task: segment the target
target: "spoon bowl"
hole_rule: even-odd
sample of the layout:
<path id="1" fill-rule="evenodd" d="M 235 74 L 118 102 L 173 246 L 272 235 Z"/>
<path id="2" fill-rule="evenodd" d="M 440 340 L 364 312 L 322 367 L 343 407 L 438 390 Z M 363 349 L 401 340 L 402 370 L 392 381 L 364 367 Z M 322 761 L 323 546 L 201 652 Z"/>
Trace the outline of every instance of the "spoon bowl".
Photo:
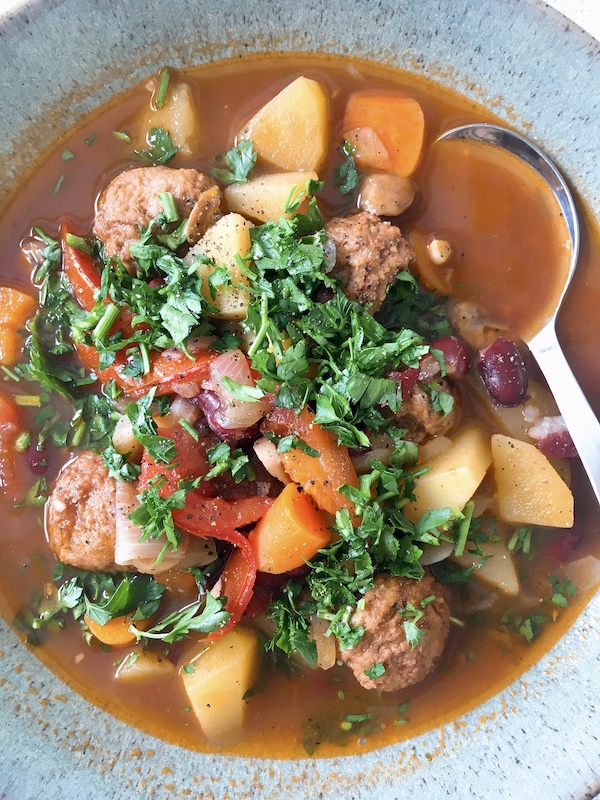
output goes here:
<path id="1" fill-rule="evenodd" d="M 475 123 L 450 129 L 441 135 L 438 140 L 460 139 L 482 142 L 502 149 L 517 157 L 532 167 L 551 189 L 567 228 L 570 242 L 570 262 L 560 294 L 554 308 L 536 331 L 523 337 L 546 379 L 577 450 L 597 500 L 600 505 L 600 424 L 589 404 L 566 359 L 557 338 L 556 329 L 557 317 L 577 266 L 580 241 L 580 226 L 574 199 L 563 177 L 555 165 L 537 146 L 521 135 L 505 127 L 493 124 Z"/>

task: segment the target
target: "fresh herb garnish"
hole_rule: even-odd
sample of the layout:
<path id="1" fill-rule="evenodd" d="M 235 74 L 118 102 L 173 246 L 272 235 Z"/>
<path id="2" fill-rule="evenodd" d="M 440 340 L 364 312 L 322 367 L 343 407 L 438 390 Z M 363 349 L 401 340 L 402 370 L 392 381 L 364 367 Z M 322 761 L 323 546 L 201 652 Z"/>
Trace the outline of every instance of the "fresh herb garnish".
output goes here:
<path id="1" fill-rule="evenodd" d="M 356 147 L 352 145 L 344 138 L 339 149 L 344 160 L 335 167 L 334 184 L 340 193 L 344 195 L 349 194 L 357 189 L 359 184 L 359 175 L 356 166 L 354 155 L 356 151 Z"/>
<path id="2" fill-rule="evenodd" d="M 246 183 L 248 180 L 248 176 L 256 162 L 257 157 L 252 140 L 244 140 L 227 152 L 222 158 L 224 168 L 216 168 L 212 170 L 212 175 L 224 185 L 229 185 L 233 183 Z"/>
<path id="3" fill-rule="evenodd" d="M 576 588 L 573 582 L 569 578 L 562 579 L 554 575 L 549 575 L 549 582 L 552 588 L 553 592 L 551 599 L 551 603 L 556 606 L 563 608 L 567 608 L 569 604 L 569 598 L 574 598 L 576 595 Z"/>
<path id="4" fill-rule="evenodd" d="M 136 155 L 150 162 L 155 165 L 164 165 L 176 155 L 179 150 L 179 146 L 174 146 L 170 135 L 167 131 L 160 127 L 154 127 L 150 129 L 147 137 L 149 148 L 135 151 Z"/>
<path id="5" fill-rule="evenodd" d="M 206 633 L 212 633 L 225 625 L 231 616 L 224 608 L 225 598 L 214 598 L 209 592 L 205 598 L 169 614 L 161 619 L 158 623 L 147 630 L 139 630 L 132 624 L 131 628 L 138 638 L 159 640 L 169 643 L 180 641 L 191 632 Z"/>
<path id="6" fill-rule="evenodd" d="M 425 609 L 428 604 L 435 600 L 435 596 L 431 595 L 421 600 L 418 605 L 418 609 L 412 602 L 407 602 L 406 606 L 399 612 L 404 621 L 402 622 L 407 640 L 413 650 L 417 647 L 427 632 L 418 627 L 418 622 L 425 616 Z"/>

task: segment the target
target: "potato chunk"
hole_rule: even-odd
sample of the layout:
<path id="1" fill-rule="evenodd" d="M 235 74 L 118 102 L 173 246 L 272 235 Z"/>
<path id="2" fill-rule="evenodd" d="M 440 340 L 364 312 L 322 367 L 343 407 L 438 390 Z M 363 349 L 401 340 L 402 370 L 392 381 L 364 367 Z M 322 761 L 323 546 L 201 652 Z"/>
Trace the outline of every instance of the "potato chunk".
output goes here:
<path id="1" fill-rule="evenodd" d="M 507 595 L 515 596 L 519 593 L 520 585 L 512 553 L 503 542 L 479 542 L 477 546 L 481 552 L 481 556 L 470 553 L 468 549 L 475 549 L 469 541 L 462 556 L 450 556 L 453 561 L 463 568 L 476 567 L 473 575 L 488 585 L 498 589 Z"/>
<path id="2" fill-rule="evenodd" d="M 238 214 L 232 213 L 221 218 L 208 230 L 200 241 L 191 251 L 192 256 L 203 255 L 210 259 L 217 267 L 225 266 L 229 271 L 232 283 L 245 286 L 249 286 L 249 281 L 236 262 L 236 254 L 246 258 L 250 250 L 251 244 L 249 231 L 253 224 Z M 198 272 L 202 278 L 202 294 L 206 301 L 216 308 L 217 312 L 206 312 L 211 316 L 216 316 L 227 319 L 245 319 L 250 294 L 237 286 L 216 287 L 215 296 L 211 296 L 211 289 L 208 279 L 215 270 L 211 264 L 198 263 Z"/>
<path id="3" fill-rule="evenodd" d="M 571 527 L 573 523 L 573 496 L 569 488 L 553 467 L 546 456 L 533 445 L 501 434 L 494 434 L 492 438 L 492 453 L 496 486 L 498 515 L 506 522 L 557 527 Z"/>
<path id="4" fill-rule="evenodd" d="M 268 162 L 284 170 L 318 170 L 326 156 L 329 127 L 329 117 L 328 98 L 323 88 L 317 81 L 303 77 L 299 77 L 268 102 L 248 123 L 239 134 L 239 139 L 251 139 L 259 156 Z"/>
<path id="5" fill-rule="evenodd" d="M 415 490 L 415 501 L 406 505 L 404 509 L 407 517 L 412 521 L 417 521 L 426 511 L 446 507 L 458 507 L 461 511 L 478 488 L 484 477 L 491 462 L 491 456 L 488 438 L 481 428 L 474 426 L 462 430 L 452 441 L 452 446 L 430 460 L 428 464 L 430 471 L 417 479 Z"/>
<path id="6" fill-rule="evenodd" d="M 212 743 L 223 743 L 240 731 L 243 723 L 245 708 L 244 695 L 252 685 L 258 665 L 258 640 L 255 633 L 240 628 L 236 628 L 212 644 L 201 643 L 184 657 L 180 674 L 191 706 L 208 740 Z"/>
<path id="7" fill-rule="evenodd" d="M 200 122 L 195 109 L 191 87 L 187 83 L 181 82 L 170 87 L 167 96 L 164 106 L 160 108 L 151 108 L 144 113 L 141 122 L 141 134 L 144 138 L 152 127 L 162 128 L 169 132 L 173 145 L 178 146 L 182 155 L 190 157 L 199 151 L 201 144 L 201 131 Z M 141 147 L 146 147 L 145 140 Z"/>
<path id="8" fill-rule="evenodd" d="M 237 212 L 259 222 L 264 222 L 268 220 L 277 220 L 283 214 L 286 203 L 293 191 L 295 196 L 303 190 L 308 180 L 318 180 L 316 172 L 295 172 L 266 174 L 242 184 L 232 184 L 224 188 L 224 196 L 226 204 L 230 211 Z"/>

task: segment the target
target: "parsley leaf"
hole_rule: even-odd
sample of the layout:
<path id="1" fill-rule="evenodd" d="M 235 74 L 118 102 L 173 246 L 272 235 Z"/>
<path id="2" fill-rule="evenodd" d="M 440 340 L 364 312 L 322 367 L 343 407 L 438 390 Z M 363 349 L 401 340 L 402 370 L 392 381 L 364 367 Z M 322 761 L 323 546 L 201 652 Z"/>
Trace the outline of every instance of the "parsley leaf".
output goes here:
<path id="1" fill-rule="evenodd" d="M 345 139 L 343 139 L 341 147 L 339 148 L 344 160 L 335 167 L 334 175 L 334 184 L 338 189 L 341 194 L 345 195 L 349 194 L 358 188 L 359 182 L 359 177 L 354 157 L 356 148 Z"/>
<path id="2" fill-rule="evenodd" d="M 233 183 L 244 183 L 248 181 L 248 175 L 256 163 L 257 157 L 252 140 L 243 140 L 236 146 L 227 152 L 222 160 L 226 168 L 216 168 L 212 170 L 212 175 L 224 185 L 229 185 Z"/>
<path id="3" fill-rule="evenodd" d="M 180 148 L 179 146 L 174 146 L 170 134 L 164 129 L 160 127 L 152 127 L 148 134 L 147 140 L 149 145 L 149 149 L 135 150 L 135 155 L 149 161 L 154 165 L 164 165 L 176 155 Z"/>
<path id="4" fill-rule="evenodd" d="M 367 669 L 363 671 L 367 677 L 373 680 L 378 678 L 385 674 L 386 670 L 385 665 L 381 662 L 377 662 Z"/>
<path id="5" fill-rule="evenodd" d="M 142 638 L 160 640 L 170 644 L 181 640 L 191 632 L 206 633 L 212 633 L 225 625 L 232 615 L 224 609 L 225 598 L 215 598 L 208 592 L 203 599 L 175 611 L 162 618 L 158 623 L 147 630 L 141 630 L 132 625 L 131 630 L 136 634 L 138 641 Z"/>

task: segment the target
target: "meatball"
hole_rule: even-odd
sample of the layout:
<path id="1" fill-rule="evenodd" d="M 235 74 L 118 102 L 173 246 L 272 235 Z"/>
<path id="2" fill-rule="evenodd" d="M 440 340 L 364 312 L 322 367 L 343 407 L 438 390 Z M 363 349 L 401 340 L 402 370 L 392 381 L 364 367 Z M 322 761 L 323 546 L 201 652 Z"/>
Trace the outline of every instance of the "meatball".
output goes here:
<path id="1" fill-rule="evenodd" d="M 408 396 L 403 398 L 401 406 L 395 415 L 396 423 L 399 427 L 409 429 L 406 438 L 418 444 L 437 436 L 443 436 L 450 432 L 456 425 L 460 412 L 460 396 L 454 385 L 444 378 L 436 381 L 436 389 L 451 395 L 454 401 L 452 409 L 447 413 L 434 410 L 431 395 L 417 383 Z"/>
<path id="2" fill-rule="evenodd" d="M 47 504 L 46 528 L 50 546 L 60 561 L 71 566 L 92 571 L 110 571 L 117 568 L 114 562 L 116 527 L 116 484 L 114 479 L 110 478 L 100 456 L 90 451 L 86 451 L 67 464 L 60 474 Z"/>
<path id="3" fill-rule="evenodd" d="M 364 607 L 356 609 L 350 620 L 352 626 L 362 626 L 365 632 L 362 638 L 354 648 L 340 652 L 340 659 L 350 667 L 359 683 L 365 688 L 386 691 L 397 691 L 421 681 L 436 668 L 448 636 L 450 612 L 443 587 L 429 573 L 419 580 L 380 574 L 375 577 L 375 587 L 364 595 Z M 413 620 L 424 635 L 414 649 L 406 637 L 404 622 Z M 369 678 L 365 672 L 378 663 L 384 664 L 385 672 L 377 678 Z"/>
<path id="4" fill-rule="evenodd" d="M 202 234 L 220 212 L 220 194 L 214 179 L 194 169 L 174 169 L 164 166 L 134 168 L 121 173 L 108 184 L 98 200 L 93 230 L 94 234 L 104 245 L 106 254 L 120 259 L 129 270 L 134 269 L 134 261 L 129 251 L 130 245 L 139 239 L 142 227 L 164 210 L 159 194 L 165 192 L 173 194 L 180 216 L 191 218 L 195 241 Z"/>
<path id="5" fill-rule="evenodd" d="M 360 212 L 344 218 L 334 218 L 326 224 L 326 233 L 336 246 L 336 257 L 335 272 L 340 276 L 342 289 L 348 297 L 363 305 L 370 304 L 369 311 L 374 314 L 381 308 L 386 296 L 387 289 L 399 272 L 407 268 L 413 257 L 413 252 L 398 228 L 387 221 L 382 221 L 375 214 Z"/>

